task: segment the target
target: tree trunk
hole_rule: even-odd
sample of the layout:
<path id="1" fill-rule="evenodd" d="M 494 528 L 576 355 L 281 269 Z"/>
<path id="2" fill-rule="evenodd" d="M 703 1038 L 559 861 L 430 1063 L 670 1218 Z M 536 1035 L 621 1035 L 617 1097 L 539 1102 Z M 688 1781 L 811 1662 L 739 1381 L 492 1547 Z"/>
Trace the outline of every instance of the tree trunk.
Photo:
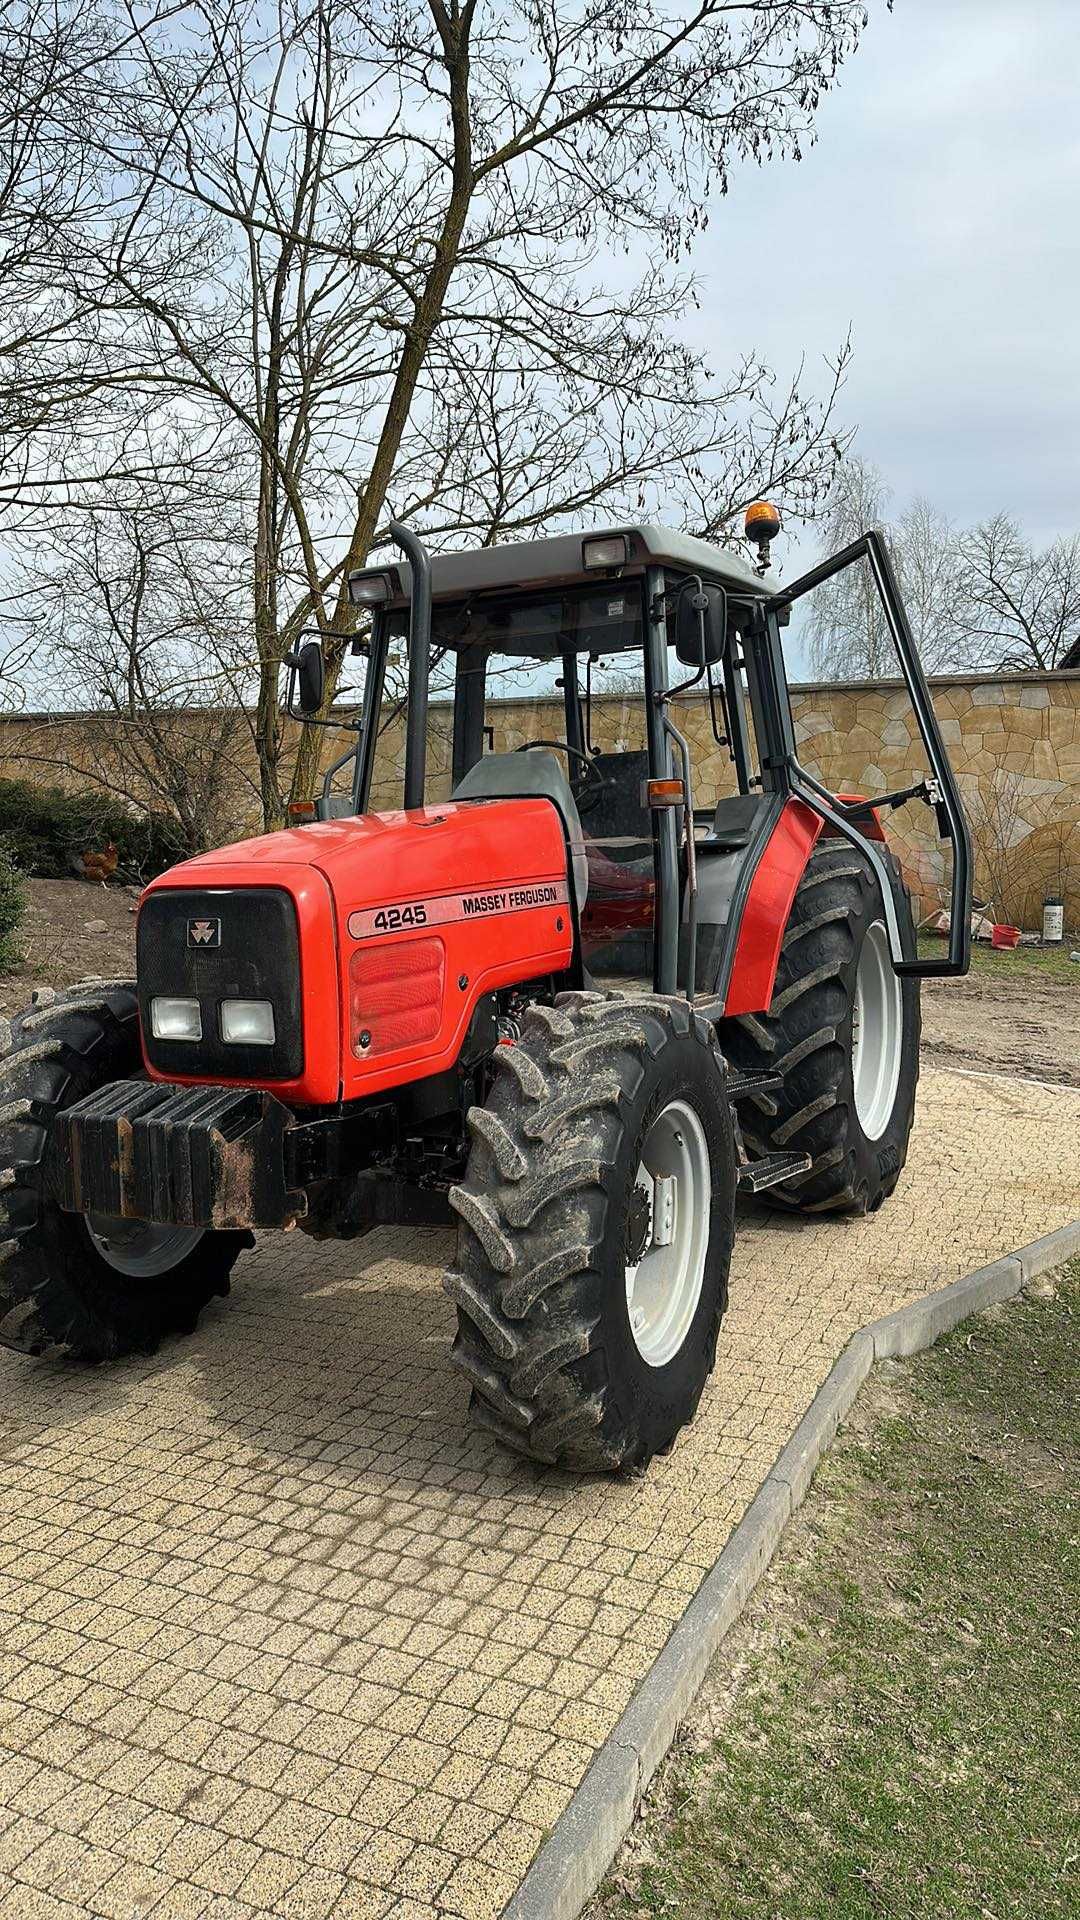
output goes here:
<path id="1" fill-rule="evenodd" d="M 348 596 L 348 573 L 364 566 L 384 507 L 428 347 L 441 319 L 446 296 L 456 263 L 474 188 L 468 90 L 469 68 L 467 29 L 447 20 L 440 9 L 436 19 L 442 39 L 449 80 L 454 142 L 454 159 L 451 192 L 432 264 L 416 304 L 413 325 L 408 329 L 371 470 L 363 493 L 331 623 L 332 644 L 327 647 L 326 697 L 319 717 L 327 716 L 335 695 L 353 616 Z M 310 800 L 320 762 L 319 728 L 305 728 L 294 768 L 290 799 Z"/>
<path id="2" fill-rule="evenodd" d="M 256 713 L 255 738 L 264 826 L 269 831 L 281 827 L 285 818 L 279 775 L 284 730 L 279 705 L 279 690 L 281 645 L 277 622 L 275 564 L 270 536 L 270 501 L 267 483 L 269 462 L 264 458 L 254 569 L 255 636 L 259 667 L 259 686 Z"/>

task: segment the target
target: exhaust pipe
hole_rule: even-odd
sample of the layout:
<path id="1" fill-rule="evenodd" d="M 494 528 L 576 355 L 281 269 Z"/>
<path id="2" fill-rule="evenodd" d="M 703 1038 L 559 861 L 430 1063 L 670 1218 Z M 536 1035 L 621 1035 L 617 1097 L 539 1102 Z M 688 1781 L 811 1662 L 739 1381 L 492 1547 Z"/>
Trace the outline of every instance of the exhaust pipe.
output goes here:
<path id="1" fill-rule="evenodd" d="M 390 538 L 406 557 L 410 567 L 410 599 L 408 653 L 408 695 L 404 783 L 404 808 L 413 809 L 424 806 L 426 776 L 426 755 L 432 604 L 430 559 L 423 543 L 411 529 L 398 522 L 391 522 L 388 529 Z"/>

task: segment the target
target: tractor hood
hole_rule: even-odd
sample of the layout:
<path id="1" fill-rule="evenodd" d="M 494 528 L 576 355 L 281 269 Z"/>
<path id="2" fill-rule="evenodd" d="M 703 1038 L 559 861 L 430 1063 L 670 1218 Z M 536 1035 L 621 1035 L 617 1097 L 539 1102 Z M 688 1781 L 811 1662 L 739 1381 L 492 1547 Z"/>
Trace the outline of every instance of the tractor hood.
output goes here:
<path id="1" fill-rule="evenodd" d="M 547 798 L 481 800 L 311 824 L 244 841 L 185 861 L 151 883 L 141 898 L 138 925 L 139 993 L 146 1065 L 152 1076 L 182 1083 L 262 1084 L 297 1104 L 327 1104 L 452 1067 L 479 998 L 496 989 L 564 970 L 571 962 L 574 935 L 566 843 L 559 812 Z M 222 1003 L 271 1000 L 277 1033 L 272 1054 L 230 1046 L 222 1030 Z M 154 1037 L 153 997 L 199 1002 L 201 1037 L 193 1041 Z M 420 967 L 442 983 L 423 1020 L 406 1020 L 396 1003 L 409 998 L 408 977 Z"/>
<path id="2" fill-rule="evenodd" d="M 245 840 L 195 857 L 171 869 L 151 883 L 142 898 L 169 887 L 265 886 L 281 883 L 267 876 L 289 869 L 315 869 L 322 875 L 345 912 L 391 904 L 426 892 L 539 880 L 565 874 L 565 847 L 558 812 L 548 799 L 475 799 L 414 810 L 367 814 L 293 828 Z"/>
<path id="3" fill-rule="evenodd" d="M 315 822 L 238 841 L 190 859 L 161 876 L 153 885 L 198 884 L 201 873 L 228 863 L 231 869 L 249 865 L 253 870 L 251 884 L 258 884 L 257 871 L 268 864 L 315 867 L 328 874 L 343 863 L 352 866 L 361 848 L 371 849 L 393 830 L 400 846 L 402 827 L 411 833 L 424 830 L 463 810 L 449 802 L 446 807 L 394 813 L 358 815 L 326 822 Z"/>
<path id="4" fill-rule="evenodd" d="M 355 815 L 325 822 L 314 822 L 242 840 L 196 856 L 164 874 L 152 885 L 169 884 L 182 874 L 185 884 L 191 884 L 200 871 L 228 862 L 230 866 L 245 864 L 258 868 L 268 863 L 318 867 L 328 873 L 345 865 L 352 867 L 361 849 L 387 848 L 392 838 L 396 859 L 407 845 L 424 844 L 426 837 L 435 829 L 475 819 L 476 803 L 447 802 L 443 805 L 414 810 Z"/>

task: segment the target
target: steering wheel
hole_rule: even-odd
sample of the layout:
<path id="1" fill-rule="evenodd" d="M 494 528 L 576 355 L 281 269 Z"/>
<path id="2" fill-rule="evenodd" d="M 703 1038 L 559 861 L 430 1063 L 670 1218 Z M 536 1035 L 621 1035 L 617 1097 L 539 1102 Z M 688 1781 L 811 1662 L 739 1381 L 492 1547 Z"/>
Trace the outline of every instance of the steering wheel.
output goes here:
<path id="1" fill-rule="evenodd" d="M 528 740 L 513 751 L 521 753 L 536 748 L 545 748 L 564 753 L 570 758 L 581 762 L 590 785 L 574 797 L 579 813 L 586 812 L 597 803 L 603 792 L 613 783 L 610 777 L 601 774 L 588 754 L 561 741 L 546 739 Z"/>

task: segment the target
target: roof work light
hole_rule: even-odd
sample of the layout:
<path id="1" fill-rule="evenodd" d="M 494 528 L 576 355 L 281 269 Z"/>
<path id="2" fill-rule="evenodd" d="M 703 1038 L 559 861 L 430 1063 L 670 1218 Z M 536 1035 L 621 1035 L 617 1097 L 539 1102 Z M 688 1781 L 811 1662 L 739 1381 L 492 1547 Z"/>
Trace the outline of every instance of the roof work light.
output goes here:
<path id="1" fill-rule="evenodd" d="M 386 604 L 391 596 L 391 581 L 388 573 L 356 571 L 348 575 L 348 592 L 350 603 L 357 607 L 376 607 Z"/>
<path id="2" fill-rule="evenodd" d="M 582 545 L 582 562 L 584 570 L 613 570 L 622 568 L 629 559 L 628 542 L 624 533 L 615 535 L 584 538 Z"/>

